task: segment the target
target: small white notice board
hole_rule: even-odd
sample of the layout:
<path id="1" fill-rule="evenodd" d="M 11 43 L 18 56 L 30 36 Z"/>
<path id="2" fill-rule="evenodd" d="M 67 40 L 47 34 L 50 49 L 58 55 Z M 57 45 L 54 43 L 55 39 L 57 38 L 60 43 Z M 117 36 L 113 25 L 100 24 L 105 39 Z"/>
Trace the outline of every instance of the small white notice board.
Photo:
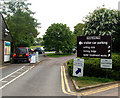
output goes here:
<path id="1" fill-rule="evenodd" d="M 112 59 L 101 59 L 101 68 L 112 68 Z"/>
<path id="2" fill-rule="evenodd" d="M 83 75 L 84 62 L 84 59 L 74 58 L 73 73 L 73 76 L 82 77 Z"/>
<path id="3" fill-rule="evenodd" d="M 30 63 L 36 63 L 36 54 L 31 54 L 31 59 Z"/>

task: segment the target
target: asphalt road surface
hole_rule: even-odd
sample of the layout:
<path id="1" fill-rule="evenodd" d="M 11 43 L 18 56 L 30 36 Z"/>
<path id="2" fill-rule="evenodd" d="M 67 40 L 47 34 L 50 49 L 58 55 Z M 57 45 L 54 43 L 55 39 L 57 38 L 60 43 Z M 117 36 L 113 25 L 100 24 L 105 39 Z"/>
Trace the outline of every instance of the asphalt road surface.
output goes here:
<path id="1" fill-rule="evenodd" d="M 2 79 L 4 80 L 1 80 L 3 85 L 0 88 L 1 90 L 2 88 L 2 96 L 75 96 L 79 93 L 86 93 L 92 91 L 94 91 L 98 88 L 96 88 L 92 90 L 88 90 L 80 92 L 77 92 L 77 94 L 73 93 L 75 94 L 65 93 L 63 90 L 63 86 L 61 80 L 62 80 L 61 75 L 61 67 L 63 64 L 65 62 L 77 56 L 75 55 L 65 57 L 55 58 L 45 57 L 42 55 L 40 55 L 39 60 L 41 61 L 40 63 L 36 65 L 32 64 L 33 65 L 27 63 L 11 64 L 6 67 L 2 69 Z M 88 96 L 118 96 L 118 91 L 120 91 L 117 87 L 112 89 L 104 91 L 105 92 L 93 93 L 86 95 Z M 72 92 L 75 92 L 74 88 L 70 80 L 71 79 L 68 79 L 68 83 Z M 65 87 L 66 92 L 67 91 L 67 87 Z M 5 81 L 9 81 L 11 82 L 6 83 L 8 82 Z M 78 96 L 79 96 L 83 96 L 79 94 Z M 10 80 L 15 80 L 13 81 Z M 79 98 L 81 97 L 77 97 Z M 17 70 L 19 71 L 16 71 Z"/>
<path id="2" fill-rule="evenodd" d="M 2 89 L 2 96 L 65 96 L 67 95 L 62 92 L 61 83 L 61 65 L 66 61 L 75 57 L 77 55 L 73 55 L 68 57 L 52 58 L 48 58 L 45 60 L 41 62 L 25 74 L 17 79 L 13 82 L 8 85 Z M 5 72 L 6 70 L 5 68 L 3 71 L 3 79 L 4 77 L 7 72 Z M 20 66 L 16 64 L 17 65 L 12 65 L 11 67 L 15 66 L 20 67 L 21 65 L 21 67 L 25 64 L 21 64 Z M 10 66 L 6 69 L 9 70 L 8 68 L 10 67 Z"/>

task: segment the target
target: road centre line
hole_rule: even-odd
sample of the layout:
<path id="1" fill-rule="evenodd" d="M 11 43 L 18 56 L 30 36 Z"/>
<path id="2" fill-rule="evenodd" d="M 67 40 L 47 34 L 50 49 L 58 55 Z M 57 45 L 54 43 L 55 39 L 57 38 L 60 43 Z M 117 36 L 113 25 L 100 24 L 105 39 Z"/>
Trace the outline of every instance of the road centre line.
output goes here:
<path id="1" fill-rule="evenodd" d="M 12 80 L 7 83 L 1 87 L 0 88 L 1 89 L 2 89 L 8 85 L 13 82 L 17 79 L 22 76 L 30 70 L 36 66 L 33 66 L 31 67 L 27 70 Z"/>
<path id="2" fill-rule="evenodd" d="M 97 90 L 90 91 L 82 93 L 74 92 L 71 91 L 68 83 L 65 71 L 65 67 L 63 66 L 61 66 L 61 76 L 62 88 L 63 92 L 70 95 L 82 96 L 80 95 L 84 96 L 97 93 L 105 91 L 118 87 L 118 84 L 115 84 L 111 86 L 101 88 Z M 66 92 L 65 88 L 65 84 L 66 84 L 67 90 Z M 64 85 L 64 81 L 65 79 L 65 83 Z M 63 76 L 64 73 L 64 78 Z M 63 78 L 63 79 L 62 80 L 62 78 Z M 120 85 L 119 84 L 119 86 L 120 86 Z M 68 91 L 68 92 L 67 93 L 67 91 Z"/>
<path id="3" fill-rule="evenodd" d="M 10 76 L 20 70 L 26 66 L 24 66 L 15 71 L 5 77 L 1 79 L 0 80 L 1 81 L 6 78 Z"/>

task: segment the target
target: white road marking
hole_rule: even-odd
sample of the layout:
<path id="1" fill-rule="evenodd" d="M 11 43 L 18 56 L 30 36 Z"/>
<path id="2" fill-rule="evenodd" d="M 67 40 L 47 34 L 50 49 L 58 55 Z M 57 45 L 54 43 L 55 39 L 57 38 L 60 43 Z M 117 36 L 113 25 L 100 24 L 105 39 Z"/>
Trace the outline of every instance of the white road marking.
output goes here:
<path id="1" fill-rule="evenodd" d="M 1 89 L 2 89 L 17 79 L 26 73 L 31 69 L 35 66 L 33 66 L 27 70 L 12 80 L 7 83 L 1 87 L 0 88 Z"/>
<path id="2" fill-rule="evenodd" d="M 9 77 L 13 77 L 13 78 L 17 76 L 11 76 Z"/>
<path id="3" fill-rule="evenodd" d="M 69 86 L 67 82 L 68 82 L 67 79 L 65 71 L 65 67 L 63 66 L 61 66 L 61 80 L 62 86 L 62 90 L 65 94 L 74 95 L 78 97 L 76 98 L 82 98 L 79 96 L 87 96 L 93 94 L 98 93 L 109 90 L 115 88 L 119 87 L 120 85 L 116 84 L 114 84 L 110 86 L 106 87 L 102 87 L 102 88 L 96 90 L 88 91 L 82 93 L 76 92 L 72 92 L 69 87 L 67 87 L 68 86 Z M 66 92 L 65 88 L 65 84 L 67 89 L 67 90 Z M 64 84 L 64 82 L 65 82 L 65 83 Z M 68 91 L 69 91 L 69 92 L 68 93 Z"/>
<path id="4" fill-rule="evenodd" d="M 1 81 L 4 82 L 9 82 L 7 81 Z"/>
<path id="5" fill-rule="evenodd" d="M 0 80 L 1 81 L 6 78 L 10 76 L 20 70 L 26 66 L 24 66 L 19 69 L 10 74 L 5 77 L 1 79 Z"/>

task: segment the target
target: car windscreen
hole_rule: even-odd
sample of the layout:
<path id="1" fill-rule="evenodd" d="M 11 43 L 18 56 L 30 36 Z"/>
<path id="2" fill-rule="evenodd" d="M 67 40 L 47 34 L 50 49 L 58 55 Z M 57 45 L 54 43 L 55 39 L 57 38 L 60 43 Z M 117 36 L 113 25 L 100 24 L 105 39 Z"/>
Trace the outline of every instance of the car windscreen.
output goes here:
<path id="1" fill-rule="evenodd" d="M 16 48 L 16 51 L 14 52 L 18 53 L 22 53 L 22 54 L 27 52 L 26 48 Z"/>
<path id="2" fill-rule="evenodd" d="M 43 50 L 41 48 L 37 48 L 34 50 Z"/>

